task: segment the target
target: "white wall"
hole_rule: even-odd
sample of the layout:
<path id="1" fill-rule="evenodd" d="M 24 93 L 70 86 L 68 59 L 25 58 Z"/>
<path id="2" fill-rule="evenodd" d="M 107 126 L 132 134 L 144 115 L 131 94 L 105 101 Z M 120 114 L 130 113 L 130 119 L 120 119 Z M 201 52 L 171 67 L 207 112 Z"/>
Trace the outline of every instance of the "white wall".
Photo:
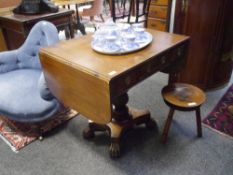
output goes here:
<path id="1" fill-rule="evenodd" d="M 176 0 L 172 0 L 171 11 L 170 21 L 169 32 L 172 33 L 174 28 L 174 23 L 175 9 Z"/>

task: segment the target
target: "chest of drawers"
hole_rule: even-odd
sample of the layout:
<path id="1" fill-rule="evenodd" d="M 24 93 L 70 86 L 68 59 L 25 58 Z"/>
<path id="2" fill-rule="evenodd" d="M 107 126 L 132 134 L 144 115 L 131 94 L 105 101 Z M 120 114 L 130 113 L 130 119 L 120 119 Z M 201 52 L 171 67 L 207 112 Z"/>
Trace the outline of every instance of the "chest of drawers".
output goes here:
<path id="1" fill-rule="evenodd" d="M 168 31 L 169 29 L 170 10 L 171 4 L 171 0 L 151 0 L 151 1 L 148 18 L 148 28 L 156 29 L 159 30 L 164 31 Z"/>

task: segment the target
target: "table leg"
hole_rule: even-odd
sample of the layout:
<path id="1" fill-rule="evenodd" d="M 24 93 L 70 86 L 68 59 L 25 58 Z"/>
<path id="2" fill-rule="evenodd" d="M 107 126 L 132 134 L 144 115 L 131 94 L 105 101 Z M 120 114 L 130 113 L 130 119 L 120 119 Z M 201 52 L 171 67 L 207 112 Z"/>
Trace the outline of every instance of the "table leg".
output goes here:
<path id="1" fill-rule="evenodd" d="M 65 35 L 66 39 L 70 39 L 71 38 L 70 33 L 70 31 L 69 27 L 66 26 L 65 29 Z"/>
<path id="2" fill-rule="evenodd" d="M 80 29 L 80 32 L 84 35 L 86 35 L 85 26 L 81 23 L 80 18 L 78 11 L 78 4 L 76 4 L 76 12 L 77 24 L 76 25 L 78 26 L 76 26 L 79 31 Z"/>
<path id="3" fill-rule="evenodd" d="M 73 23 L 72 17 L 70 17 L 69 21 L 69 25 L 68 25 L 70 33 L 70 37 L 73 38 L 74 38 L 74 34 Z"/>
<path id="4" fill-rule="evenodd" d="M 105 125 L 99 124 L 93 122 L 89 122 L 89 126 L 84 130 L 83 134 L 84 138 L 90 138 L 94 137 L 95 130 L 96 131 L 107 131 L 109 134 L 111 138 L 111 142 L 109 150 L 110 156 L 114 158 L 119 157 L 121 152 L 120 149 L 120 144 L 121 138 L 125 132 L 129 130 L 129 129 L 133 129 L 135 125 L 145 124 L 147 128 L 151 129 L 157 126 L 153 119 L 151 119 L 149 111 L 145 110 L 141 110 L 133 108 L 131 108 L 126 105 L 128 101 L 128 97 L 127 93 L 125 93 L 117 98 L 113 103 L 113 117 L 112 121 Z"/>

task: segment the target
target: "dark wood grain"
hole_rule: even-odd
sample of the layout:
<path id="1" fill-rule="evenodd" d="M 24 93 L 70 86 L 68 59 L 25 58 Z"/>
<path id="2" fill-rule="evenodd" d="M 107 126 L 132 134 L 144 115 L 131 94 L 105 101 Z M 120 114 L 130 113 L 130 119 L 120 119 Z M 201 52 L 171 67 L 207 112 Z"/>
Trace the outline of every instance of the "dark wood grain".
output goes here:
<path id="1" fill-rule="evenodd" d="M 203 89 L 211 89 L 223 86 L 229 81 L 232 71 L 232 65 L 233 31 L 233 24 L 232 26 L 233 13 L 232 9 L 233 5 L 233 0 L 208 0 L 204 1 L 200 0 L 177 0 L 176 8 L 174 32 L 191 36 L 191 40 L 187 62 L 186 68 L 184 70 L 176 81 L 189 83 L 194 84 Z"/>

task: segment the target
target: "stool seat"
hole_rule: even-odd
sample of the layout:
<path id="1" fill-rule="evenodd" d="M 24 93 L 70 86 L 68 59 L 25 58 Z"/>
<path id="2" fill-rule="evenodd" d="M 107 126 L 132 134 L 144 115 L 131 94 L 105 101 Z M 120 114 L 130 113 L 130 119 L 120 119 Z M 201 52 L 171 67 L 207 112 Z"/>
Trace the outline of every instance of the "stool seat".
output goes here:
<path id="1" fill-rule="evenodd" d="M 174 112 L 175 110 L 188 111 L 196 111 L 196 120 L 198 137 L 202 137 L 201 118 L 200 111 L 200 107 L 204 102 L 206 98 L 204 92 L 200 89 L 199 88 L 189 84 L 181 83 L 176 83 L 166 86 L 162 89 L 162 96 L 164 100 L 164 101 L 170 108 L 170 110 L 163 130 L 162 137 L 161 139 L 162 143 L 166 143 L 169 130 L 173 118 Z"/>
<path id="2" fill-rule="evenodd" d="M 179 110 L 192 110 L 197 107 L 204 103 L 204 102 L 206 98 L 204 92 L 200 89 L 199 88 L 189 84 L 181 83 L 174 83 L 176 84 L 169 85 L 163 88 L 162 91 L 162 95 L 165 102 L 168 106 L 175 108 L 179 108 Z"/>

